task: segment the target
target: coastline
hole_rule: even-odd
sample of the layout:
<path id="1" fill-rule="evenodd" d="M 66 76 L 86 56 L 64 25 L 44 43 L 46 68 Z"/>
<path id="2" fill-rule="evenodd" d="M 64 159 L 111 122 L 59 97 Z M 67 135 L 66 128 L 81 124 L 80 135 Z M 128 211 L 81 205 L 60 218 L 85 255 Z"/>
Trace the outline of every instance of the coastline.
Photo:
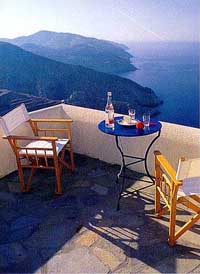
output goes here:
<path id="1" fill-rule="evenodd" d="M 186 126 L 199 127 L 199 115 L 200 111 L 199 104 L 199 50 L 200 43 L 183 42 L 151 43 L 144 43 L 129 45 L 129 50 L 131 54 L 135 56 L 134 63 L 138 70 L 121 74 L 120 76 L 138 83 L 143 86 L 147 86 L 153 89 L 158 97 L 163 100 L 163 104 L 158 107 L 159 113 L 157 114 L 157 118 L 162 121 L 184 125 Z"/>

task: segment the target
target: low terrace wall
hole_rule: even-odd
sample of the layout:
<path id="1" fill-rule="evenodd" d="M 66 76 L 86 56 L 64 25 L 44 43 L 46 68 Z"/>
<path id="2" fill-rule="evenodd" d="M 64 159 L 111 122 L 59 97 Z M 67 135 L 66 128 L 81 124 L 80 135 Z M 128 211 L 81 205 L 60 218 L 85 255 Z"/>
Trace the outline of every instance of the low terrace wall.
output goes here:
<path id="1" fill-rule="evenodd" d="M 104 134 L 98 130 L 97 126 L 99 122 L 105 118 L 105 113 L 102 111 L 95 110 L 63 104 L 52 107 L 43 109 L 30 113 L 31 117 L 44 118 L 62 118 L 71 117 L 74 121 L 72 130 L 73 136 L 74 151 L 76 152 L 114 164 L 120 164 L 121 160 L 120 155 L 116 147 L 114 137 Z M 176 169 L 179 157 L 184 156 L 190 158 L 200 157 L 200 129 L 193 128 L 169 123 L 162 122 L 162 131 L 160 137 L 152 147 L 149 154 L 148 161 L 149 168 L 152 174 L 154 173 L 154 161 L 153 150 L 160 150 L 167 157 L 174 168 Z M 143 157 L 146 149 L 153 137 L 153 135 L 136 138 L 125 137 L 120 139 L 124 150 L 127 154 L 131 154 Z M 0 178 L 17 169 L 16 168 L 15 159 L 8 143 L 0 137 Z M 16 134 L 31 135 L 31 130 L 27 123 L 16 130 Z M 144 172 L 144 167 L 142 162 L 134 166 L 134 170 L 140 172 Z M 0 136 L 3 134 L 2 129 L 0 129 Z"/>

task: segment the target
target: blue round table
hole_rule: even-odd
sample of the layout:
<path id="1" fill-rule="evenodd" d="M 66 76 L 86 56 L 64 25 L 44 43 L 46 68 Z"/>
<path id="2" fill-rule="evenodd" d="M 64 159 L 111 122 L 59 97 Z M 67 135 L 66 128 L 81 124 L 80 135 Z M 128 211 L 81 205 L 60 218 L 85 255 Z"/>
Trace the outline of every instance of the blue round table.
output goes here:
<path id="1" fill-rule="evenodd" d="M 118 121 L 124 118 L 120 116 L 115 118 L 115 125 L 114 129 L 110 129 L 106 127 L 105 126 L 105 121 L 101 121 L 98 126 L 99 130 L 104 133 L 107 134 L 115 136 L 115 139 L 116 145 L 121 155 L 122 162 L 120 171 L 117 175 L 117 179 L 116 182 L 119 183 L 119 178 L 121 177 L 123 178 L 119 193 L 119 196 L 117 206 L 118 211 L 119 209 L 121 196 L 124 189 L 125 177 L 126 179 L 125 172 L 127 167 L 131 165 L 133 165 L 140 162 L 144 162 L 145 170 L 147 174 L 147 175 L 154 184 L 154 179 L 150 174 L 148 169 L 147 160 L 149 151 L 153 144 L 159 137 L 161 133 L 162 124 L 160 122 L 151 120 L 150 125 L 149 127 L 145 127 L 144 129 L 138 129 L 134 126 L 123 126 L 119 124 L 118 125 Z M 132 155 L 128 155 L 124 154 L 122 146 L 119 145 L 119 138 L 122 137 L 140 137 L 155 134 L 153 133 L 157 133 L 157 134 L 152 140 L 148 146 L 145 153 L 144 157 L 137 157 Z M 134 159 L 134 161 L 130 163 L 126 164 L 125 158 Z"/>

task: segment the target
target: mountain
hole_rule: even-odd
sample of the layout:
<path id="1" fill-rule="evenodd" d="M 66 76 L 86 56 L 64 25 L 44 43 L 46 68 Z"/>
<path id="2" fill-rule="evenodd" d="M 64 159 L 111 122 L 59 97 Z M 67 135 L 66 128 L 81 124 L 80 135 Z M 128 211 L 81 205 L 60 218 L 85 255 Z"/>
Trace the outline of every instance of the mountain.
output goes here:
<path id="1" fill-rule="evenodd" d="M 2 41 L 10 43 L 19 46 L 24 49 L 33 53 L 52 59 L 56 61 L 63 62 L 69 64 L 80 65 L 96 70 L 103 72 L 110 73 L 121 73 L 137 69 L 131 64 L 130 60 L 133 56 L 127 52 L 127 47 L 121 44 L 112 42 L 83 36 L 69 33 L 61 33 L 46 31 L 41 31 L 29 36 L 24 36 L 13 39 L 0 39 Z"/>
<path id="2" fill-rule="evenodd" d="M 103 110 L 105 106 L 106 92 L 110 90 L 113 92 L 113 96 L 116 112 L 127 112 L 127 104 L 133 105 L 137 110 L 140 113 L 149 108 L 154 108 L 160 104 L 161 102 L 154 92 L 149 88 L 145 88 L 130 80 L 117 76 L 95 71 L 84 67 L 66 64 L 58 62 L 33 54 L 13 45 L 4 42 L 0 42 L 0 88 L 12 90 L 18 92 L 28 93 L 30 95 L 46 97 L 52 100 L 63 100 L 67 103 L 85 107 Z"/>
<path id="3" fill-rule="evenodd" d="M 33 111 L 37 109 L 43 108 L 62 103 L 60 101 L 56 101 L 48 99 L 49 98 L 39 97 L 33 96 L 28 94 L 11 91 L 10 90 L 0 89 L 0 116 L 2 116 L 11 110 L 18 106 L 22 103 L 25 103 L 26 107 L 28 111 Z"/>

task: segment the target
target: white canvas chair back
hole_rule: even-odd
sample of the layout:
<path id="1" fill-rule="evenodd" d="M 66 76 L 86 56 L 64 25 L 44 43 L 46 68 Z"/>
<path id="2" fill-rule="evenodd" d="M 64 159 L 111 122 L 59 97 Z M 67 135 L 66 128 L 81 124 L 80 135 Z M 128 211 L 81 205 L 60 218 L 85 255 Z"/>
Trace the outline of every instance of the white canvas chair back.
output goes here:
<path id="1" fill-rule="evenodd" d="M 3 129 L 5 135 L 7 136 L 11 135 L 11 132 L 23 123 L 29 120 L 30 118 L 30 117 L 24 104 L 21 104 L 20 106 L 14 109 L 2 117 L 0 119 L 0 123 Z"/>
<path id="2" fill-rule="evenodd" d="M 200 194 L 200 158 L 191 159 L 187 159 L 181 158 L 179 161 L 178 167 L 176 175 L 176 180 L 181 181 L 183 181 L 183 185 L 181 186 L 179 191 L 178 194 L 180 196 L 186 196 L 196 194 Z"/>

